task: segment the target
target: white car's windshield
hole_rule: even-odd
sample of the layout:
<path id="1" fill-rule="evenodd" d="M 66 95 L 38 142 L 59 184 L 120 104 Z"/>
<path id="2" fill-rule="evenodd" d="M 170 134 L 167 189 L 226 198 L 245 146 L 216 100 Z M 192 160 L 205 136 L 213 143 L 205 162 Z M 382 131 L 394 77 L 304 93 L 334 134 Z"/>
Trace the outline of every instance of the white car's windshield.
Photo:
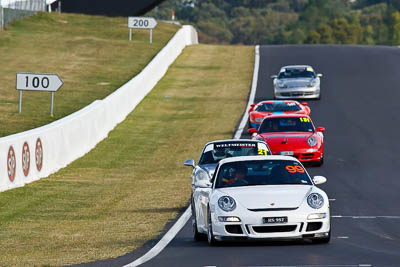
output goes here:
<path id="1" fill-rule="evenodd" d="M 307 67 L 302 67 L 298 68 L 287 68 L 280 72 L 278 76 L 278 79 L 282 79 L 299 78 L 316 78 L 316 76 L 314 72 L 311 68 Z"/>
<path id="2" fill-rule="evenodd" d="M 220 167 L 216 181 L 215 188 L 219 188 L 243 186 L 270 185 L 285 185 L 289 184 L 302 185 L 312 185 L 312 182 L 302 166 L 297 161 L 287 160 L 256 160 L 254 161 L 246 161 L 226 163 Z"/>
<path id="3" fill-rule="evenodd" d="M 216 164 L 221 160 L 230 157 L 246 156 L 261 155 L 265 155 L 269 154 L 267 146 L 263 143 L 258 142 L 238 141 L 232 142 L 221 142 L 210 144 L 205 148 L 203 153 L 201 156 L 199 163 L 200 165 L 205 164 Z"/>

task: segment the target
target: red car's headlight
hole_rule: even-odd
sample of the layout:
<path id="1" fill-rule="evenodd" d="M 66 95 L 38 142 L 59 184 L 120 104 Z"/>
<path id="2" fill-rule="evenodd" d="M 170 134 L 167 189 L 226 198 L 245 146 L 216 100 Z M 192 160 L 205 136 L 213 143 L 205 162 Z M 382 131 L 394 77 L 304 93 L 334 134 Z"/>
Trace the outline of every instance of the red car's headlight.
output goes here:
<path id="1" fill-rule="evenodd" d="M 317 143 L 317 138 L 314 136 L 312 136 L 308 138 L 307 141 L 308 145 L 311 147 L 315 146 Z"/>

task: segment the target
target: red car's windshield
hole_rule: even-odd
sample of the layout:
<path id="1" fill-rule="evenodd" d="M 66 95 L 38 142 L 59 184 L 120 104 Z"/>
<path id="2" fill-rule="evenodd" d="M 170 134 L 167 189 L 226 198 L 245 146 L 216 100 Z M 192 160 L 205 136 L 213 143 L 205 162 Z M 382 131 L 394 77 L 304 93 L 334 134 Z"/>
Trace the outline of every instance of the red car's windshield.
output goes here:
<path id="1" fill-rule="evenodd" d="M 265 119 L 262 123 L 259 129 L 259 133 L 276 132 L 314 132 L 314 128 L 313 125 L 308 117 L 283 117 L 281 118 L 275 118 Z"/>
<path id="2" fill-rule="evenodd" d="M 298 111 L 302 109 L 295 103 L 293 102 L 286 103 L 282 102 L 276 102 L 274 103 L 263 103 L 259 105 L 256 109 L 256 111 L 261 112 L 281 112 L 294 111 Z"/>

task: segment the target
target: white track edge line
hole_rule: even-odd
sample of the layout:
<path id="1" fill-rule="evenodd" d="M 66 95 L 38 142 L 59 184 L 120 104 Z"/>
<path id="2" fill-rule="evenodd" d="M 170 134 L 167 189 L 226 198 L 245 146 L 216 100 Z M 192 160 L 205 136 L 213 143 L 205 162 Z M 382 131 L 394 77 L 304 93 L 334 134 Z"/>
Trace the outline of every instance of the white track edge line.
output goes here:
<path id="1" fill-rule="evenodd" d="M 190 205 L 173 226 L 161 239 L 156 245 L 145 254 L 141 257 L 130 263 L 123 267 L 134 267 L 144 263 L 148 261 L 159 254 L 170 242 L 184 226 L 190 218 L 191 214 L 191 205 Z M 248 111 L 250 107 L 250 104 L 254 102 L 255 94 L 258 80 L 259 62 L 259 44 L 255 48 L 255 61 L 254 65 L 252 85 L 248 103 L 245 113 L 239 126 L 234 136 L 234 139 L 239 139 L 242 133 L 246 123 L 248 115 Z"/>
<path id="2" fill-rule="evenodd" d="M 141 257 L 137 259 L 133 262 L 126 265 L 123 267 L 134 267 L 144 263 L 148 261 L 159 254 L 170 242 L 184 226 L 191 216 L 191 206 L 189 206 L 186 210 L 171 228 L 161 239 L 156 245 L 145 254 Z"/>
<path id="3" fill-rule="evenodd" d="M 315 265 L 262 265 L 258 266 L 254 265 L 248 266 L 241 266 L 244 267 L 372 267 L 372 265 L 370 264 L 338 264 L 340 265 L 334 264 L 323 265 L 317 264 L 318 265 L 313 264 Z M 206 267 L 205 265 L 204 267 Z"/>
<path id="4" fill-rule="evenodd" d="M 255 60 L 254 64 L 253 77 L 251 89 L 249 98 L 246 110 L 235 134 L 233 139 L 238 139 L 240 138 L 245 127 L 248 119 L 248 112 L 250 108 L 250 105 L 254 102 L 257 85 L 258 81 L 259 65 L 260 58 L 259 49 L 259 45 L 255 46 Z"/>

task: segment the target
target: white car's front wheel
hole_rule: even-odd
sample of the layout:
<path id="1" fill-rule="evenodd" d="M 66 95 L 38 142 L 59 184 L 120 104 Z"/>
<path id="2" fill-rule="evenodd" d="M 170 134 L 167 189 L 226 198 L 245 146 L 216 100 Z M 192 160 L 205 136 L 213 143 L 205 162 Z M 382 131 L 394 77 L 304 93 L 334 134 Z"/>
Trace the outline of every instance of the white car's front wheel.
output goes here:
<path id="1" fill-rule="evenodd" d="M 200 241 L 205 240 L 205 234 L 199 232 L 197 226 L 197 218 L 195 208 L 193 202 L 192 204 L 192 218 L 193 236 L 195 241 Z"/>
<path id="2" fill-rule="evenodd" d="M 315 244 L 326 244 L 330 242 L 331 232 L 332 231 L 329 231 L 327 236 L 326 237 L 313 239 L 312 242 Z"/>
<path id="3" fill-rule="evenodd" d="M 208 243 L 213 246 L 214 245 L 216 245 L 217 240 L 215 238 L 213 234 L 212 226 L 211 213 L 212 212 L 208 211 L 208 224 L 207 235 Z"/>

